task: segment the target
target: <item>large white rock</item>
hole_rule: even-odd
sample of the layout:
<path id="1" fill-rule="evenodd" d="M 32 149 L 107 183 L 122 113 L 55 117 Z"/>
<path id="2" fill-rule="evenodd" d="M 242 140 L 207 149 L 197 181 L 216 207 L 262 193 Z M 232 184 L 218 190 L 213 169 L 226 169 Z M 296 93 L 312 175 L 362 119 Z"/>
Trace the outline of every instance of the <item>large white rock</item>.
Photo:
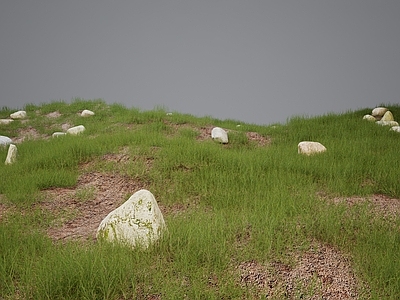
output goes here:
<path id="1" fill-rule="evenodd" d="M 12 143 L 12 141 L 9 137 L 5 136 L 1 136 L 0 134 L 0 146 L 7 146 L 7 145 Z"/>
<path id="2" fill-rule="evenodd" d="M 26 118 L 27 114 L 26 111 L 19 111 L 15 112 L 11 114 L 10 113 L 10 118 L 15 119 L 22 119 Z"/>
<path id="3" fill-rule="evenodd" d="M 388 110 L 387 108 L 383 107 L 377 107 L 372 110 L 372 116 L 377 117 L 382 117 Z"/>
<path id="4" fill-rule="evenodd" d="M 220 143 L 224 143 L 224 144 L 228 143 L 228 137 L 227 132 L 223 129 L 219 127 L 214 127 L 212 130 L 211 135 L 212 139 L 213 139 L 220 142 Z"/>
<path id="5" fill-rule="evenodd" d="M 390 111 L 386 111 L 384 115 L 382 116 L 381 121 L 394 121 L 394 119 L 393 115 Z"/>
<path id="6" fill-rule="evenodd" d="M 13 119 L 0 119 L 0 124 L 3 125 L 7 125 L 14 121 Z"/>
<path id="7" fill-rule="evenodd" d="M 79 126 L 75 126 L 68 129 L 67 132 L 68 134 L 77 135 L 83 132 L 84 130 L 85 132 L 85 127 L 82 125 L 77 125 Z"/>
<path id="8" fill-rule="evenodd" d="M 125 244 L 132 247 L 140 246 L 146 248 L 152 243 L 159 239 L 166 227 L 163 216 L 152 193 L 147 190 L 142 189 L 132 195 L 126 202 L 116 209 L 108 214 L 106 218 L 100 223 L 96 235 L 98 239 Z"/>
<path id="9" fill-rule="evenodd" d="M 307 141 L 303 141 L 298 144 L 298 153 L 302 154 L 309 155 L 317 153 L 325 152 L 327 150 L 325 146 L 318 142 Z"/>
<path id="10" fill-rule="evenodd" d="M 17 148 L 14 144 L 10 144 L 9 147 L 7 156 L 5 162 L 6 165 L 11 164 L 13 164 L 16 160 L 17 152 Z"/>
<path id="11" fill-rule="evenodd" d="M 86 109 L 82 111 L 81 114 L 82 117 L 86 117 L 93 116 L 95 113 L 93 111 L 87 110 Z"/>

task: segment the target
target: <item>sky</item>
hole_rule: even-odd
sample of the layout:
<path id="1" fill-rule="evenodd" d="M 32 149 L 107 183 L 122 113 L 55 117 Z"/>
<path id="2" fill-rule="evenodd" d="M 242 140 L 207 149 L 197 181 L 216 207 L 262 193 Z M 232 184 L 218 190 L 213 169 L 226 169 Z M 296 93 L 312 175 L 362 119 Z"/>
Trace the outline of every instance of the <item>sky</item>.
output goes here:
<path id="1" fill-rule="evenodd" d="M 62 100 L 68 102 L 75 98 L 102 99 L 108 103 L 119 103 L 144 110 L 162 106 L 165 110 L 224 119 L 231 119 L 262 125 L 285 122 L 293 116 L 312 116 L 400 103 L 400 0 L 257 0 L 203 0 L 199 1 L 185 0 L 71 0 L 65 1 L 43 0 L 30 1 L 16 0 L 3 0 L 0 5 L 0 107 L 22 109 L 26 103 L 39 104 Z"/>

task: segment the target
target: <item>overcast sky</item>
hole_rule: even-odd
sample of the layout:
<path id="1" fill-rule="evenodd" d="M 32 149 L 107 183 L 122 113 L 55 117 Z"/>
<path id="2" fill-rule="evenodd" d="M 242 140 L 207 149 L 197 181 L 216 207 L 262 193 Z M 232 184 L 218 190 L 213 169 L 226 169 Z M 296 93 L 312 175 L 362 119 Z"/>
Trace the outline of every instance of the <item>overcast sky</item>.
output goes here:
<path id="1" fill-rule="evenodd" d="M 58 100 L 70 101 L 76 97 L 87 99 L 101 98 L 110 103 L 121 103 L 127 106 L 148 110 L 161 105 L 169 110 L 201 116 L 207 115 L 222 119 L 232 119 L 259 124 L 284 123 L 290 117 L 296 115 L 310 116 L 376 106 L 382 103 L 400 103 L 400 0 L 272 0 L 200 0 L 196 1 L 184 0 L 128 0 L 124 1 L 78 0 L 59 1 L 49 0 L 3 0 L 0 5 L 0 105 L 20 109 L 27 103 L 43 103 Z"/>

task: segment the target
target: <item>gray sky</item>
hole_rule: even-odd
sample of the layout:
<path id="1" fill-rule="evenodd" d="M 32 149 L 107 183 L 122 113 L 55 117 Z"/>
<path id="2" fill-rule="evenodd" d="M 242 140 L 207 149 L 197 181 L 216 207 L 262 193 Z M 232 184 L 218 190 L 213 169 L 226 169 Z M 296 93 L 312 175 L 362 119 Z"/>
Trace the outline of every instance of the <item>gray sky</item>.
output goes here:
<path id="1" fill-rule="evenodd" d="M 283 123 L 292 115 L 317 115 L 375 106 L 381 103 L 400 103 L 400 0 L 292 0 L 255 1 L 247 0 L 180 0 L 132 0 L 128 1 L 74 0 L 63 1 L 45 0 L 28 1 L 16 0 L 3 0 L 0 5 L 0 105 L 20 109 L 27 103 L 42 103 L 57 100 L 69 101 L 77 96 L 86 99 L 102 98 L 109 103 L 115 102 L 145 110 L 161 105 L 170 110 L 201 116 L 208 115 L 222 119 L 228 118 L 259 124 Z"/>

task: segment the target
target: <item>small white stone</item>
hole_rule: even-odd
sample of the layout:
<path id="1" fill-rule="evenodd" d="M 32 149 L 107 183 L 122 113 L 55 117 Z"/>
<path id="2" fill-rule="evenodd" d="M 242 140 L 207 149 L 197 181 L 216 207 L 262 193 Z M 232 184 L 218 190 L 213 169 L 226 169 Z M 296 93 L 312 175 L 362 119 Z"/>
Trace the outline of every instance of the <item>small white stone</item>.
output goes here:
<path id="1" fill-rule="evenodd" d="M 298 144 L 298 153 L 302 154 L 309 155 L 317 153 L 325 152 L 326 151 L 326 147 L 322 145 L 322 144 L 318 142 L 307 141 L 303 141 Z"/>
<path id="2" fill-rule="evenodd" d="M 82 111 L 81 114 L 82 117 L 86 117 L 93 116 L 95 113 L 93 111 L 87 110 L 86 109 Z"/>
<path id="3" fill-rule="evenodd" d="M 13 119 L 0 119 L 0 124 L 5 125 L 7 125 L 14 121 Z"/>
<path id="4" fill-rule="evenodd" d="M 12 143 L 12 141 L 9 137 L 5 136 L 1 136 L 0 134 L 0 146 L 6 146 Z"/>
<path id="5" fill-rule="evenodd" d="M 227 132 L 223 129 L 219 127 L 214 127 L 212 130 L 211 135 L 212 139 L 213 139 L 220 142 L 220 143 L 224 143 L 224 144 L 228 143 L 228 137 Z"/>
<path id="6" fill-rule="evenodd" d="M 367 114 L 368 115 L 364 115 L 363 118 L 365 120 L 375 122 L 376 120 L 376 118 L 374 116 Z"/>
<path id="7" fill-rule="evenodd" d="M 64 132 L 54 132 L 52 135 L 53 139 L 55 137 L 65 136 L 67 134 Z"/>
<path id="8" fill-rule="evenodd" d="M 16 161 L 17 149 L 17 148 L 14 144 L 10 144 L 9 147 L 7 156 L 5 162 L 6 165 L 12 164 Z"/>
<path id="9" fill-rule="evenodd" d="M 83 132 L 84 130 L 85 132 L 85 127 L 82 125 L 77 125 L 79 126 L 72 127 L 67 130 L 67 132 L 68 134 L 77 135 Z"/>
<path id="10" fill-rule="evenodd" d="M 400 134 L 400 126 L 393 126 L 393 128 L 392 126 L 390 130 L 397 132 L 399 132 Z"/>
<path id="11" fill-rule="evenodd" d="M 15 119 L 22 119 L 26 118 L 27 114 L 26 111 L 19 111 L 15 112 L 11 114 L 10 113 L 10 118 Z"/>

